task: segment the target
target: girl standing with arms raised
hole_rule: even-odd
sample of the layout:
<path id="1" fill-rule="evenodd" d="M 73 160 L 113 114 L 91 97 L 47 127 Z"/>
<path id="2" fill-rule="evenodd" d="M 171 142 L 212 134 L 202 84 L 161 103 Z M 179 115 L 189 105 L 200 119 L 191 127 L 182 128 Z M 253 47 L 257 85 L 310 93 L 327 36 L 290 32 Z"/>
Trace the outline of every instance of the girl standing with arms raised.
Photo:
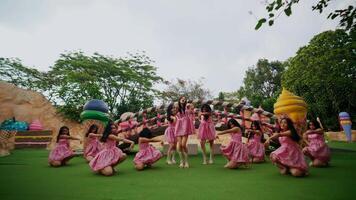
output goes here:
<path id="1" fill-rule="evenodd" d="M 175 164 L 176 162 L 174 158 L 175 153 L 177 144 L 177 139 L 175 135 L 175 127 L 177 119 L 176 120 L 177 109 L 174 105 L 173 103 L 169 105 L 167 109 L 167 120 L 169 124 L 167 129 L 165 131 L 165 138 L 169 145 L 167 153 L 167 164 L 172 165 L 170 164 Z"/>
<path id="2" fill-rule="evenodd" d="M 193 133 L 190 115 L 190 111 L 187 108 L 187 104 L 186 99 L 184 96 L 180 97 L 178 103 L 178 107 L 177 120 L 175 128 L 175 136 L 177 137 L 180 160 L 180 163 L 179 167 L 182 168 L 189 168 L 188 157 L 188 151 L 187 144 L 188 136 Z"/>
<path id="3" fill-rule="evenodd" d="M 213 164 L 213 146 L 216 135 L 215 127 L 211 117 L 212 111 L 209 105 L 207 104 L 203 104 L 201 108 L 200 118 L 200 122 L 198 134 L 198 139 L 199 137 L 203 156 L 203 164 L 207 164 L 206 151 L 205 145 L 206 141 L 208 141 L 210 145 L 210 155 L 209 164 Z"/>
<path id="4" fill-rule="evenodd" d="M 285 174 L 290 173 L 294 176 L 298 177 L 307 175 L 308 171 L 308 167 L 303 154 L 301 148 L 298 143 L 301 139 L 296 130 L 291 119 L 287 118 L 281 118 L 280 124 L 281 132 L 273 134 L 271 137 L 266 140 L 265 145 L 269 145 L 270 141 L 273 139 L 278 139 L 281 145 L 281 146 L 270 154 L 270 158 L 273 163 L 277 165 L 279 169 L 281 174 Z"/>

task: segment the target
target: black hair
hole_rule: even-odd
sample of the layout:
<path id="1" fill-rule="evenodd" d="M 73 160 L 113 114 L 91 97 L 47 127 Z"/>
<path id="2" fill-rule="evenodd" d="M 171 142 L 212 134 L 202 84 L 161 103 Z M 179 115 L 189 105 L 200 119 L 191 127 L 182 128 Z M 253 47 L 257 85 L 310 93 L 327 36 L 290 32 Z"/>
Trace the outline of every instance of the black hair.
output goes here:
<path id="1" fill-rule="evenodd" d="M 260 121 L 252 121 L 251 126 L 251 130 L 252 128 L 252 124 L 256 129 L 256 130 L 260 131 L 261 135 L 261 142 L 264 141 L 264 134 L 261 127 Z M 252 133 L 249 138 L 250 138 L 254 135 Z"/>
<path id="2" fill-rule="evenodd" d="M 89 129 L 88 130 L 88 131 L 85 136 L 86 137 L 88 137 L 89 133 L 97 133 L 98 129 L 98 126 L 94 124 L 92 125 L 91 125 Z"/>
<path id="3" fill-rule="evenodd" d="M 201 107 L 201 112 L 204 112 L 204 108 L 206 111 L 207 112 L 211 113 L 212 111 L 212 110 L 209 104 L 203 104 Z M 209 116 L 210 115 L 204 115 L 204 119 L 205 121 L 208 120 Z"/>
<path id="4" fill-rule="evenodd" d="M 62 126 L 59 130 L 59 132 L 57 136 L 56 142 L 58 142 L 60 138 L 61 134 L 62 135 L 64 134 L 62 133 L 65 128 L 66 130 L 67 128 L 68 132 L 69 133 L 65 134 L 69 136 L 70 135 L 69 132 L 69 128 L 66 126 Z"/>
<path id="5" fill-rule="evenodd" d="M 116 124 L 113 123 L 113 121 L 109 121 L 106 127 L 105 128 L 103 135 L 100 140 L 102 142 L 106 142 L 108 137 L 109 137 L 110 133 L 111 135 L 112 130 L 111 126 Z"/>
<path id="6" fill-rule="evenodd" d="M 169 104 L 169 106 L 167 108 L 167 120 L 172 123 L 173 121 L 173 119 L 171 119 L 172 114 L 173 116 L 172 110 L 174 106 L 174 103 L 173 103 Z"/>
<path id="7" fill-rule="evenodd" d="M 243 130 L 241 126 L 235 119 L 232 118 L 228 121 L 227 125 L 228 129 L 229 129 L 233 128 L 231 126 L 231 124 L 235 126 L 236 127 L 240 128 L 242 132 L 242 130 Z"/>
<path id="8" fill-rule="evenodd" d="M 148 139 L 152 138 L 152 133 L 149 128 L 145 128 L 139 133 L 139 137 L 141 137 L 148 138 Z"/>
<path id="9" fill-rule="evenodd" d="M 186 106 L 187 102 L 186 102 L 183 104 L 181 104 L 180 100 L 185 96 L 181 96 L 178 101 L 178 110 L 181 115 L 183 113 L 184 115 L 186 108 Z"/>
<path id="10" fill-rule="evenodd" d="M 282 118 L 281 121 L 284 120 L 286 120 L 288 129 L 291 131 L 291 136 L 292 140 L 297 141 L 295 142 L 299 142 L 299 141 L 301 138 L 297 132 L 294 126 L 293 121 L 289 118 Z"/>
<path id="11" fill-rule="evenodd" d="M 319 123 L 319 122 L 314 119 L 313 119 L 311 120 L 310 121 L 307 125 L 308 130 L 310 130 L 310 123 L 314 123 L 313 124 L 316 130 L 317 129 L 321 128 L 320 124 Z"/>

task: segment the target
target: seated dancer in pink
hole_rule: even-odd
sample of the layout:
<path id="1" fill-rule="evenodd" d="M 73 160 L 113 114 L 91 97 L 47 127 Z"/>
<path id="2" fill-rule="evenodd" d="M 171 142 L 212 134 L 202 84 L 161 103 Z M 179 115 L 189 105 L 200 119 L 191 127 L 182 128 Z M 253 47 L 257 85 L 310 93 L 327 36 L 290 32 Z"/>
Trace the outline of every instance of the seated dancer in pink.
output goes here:
<path id="1" fill-rule="evenodd" d="M 134 159 L 135 168 L 138 170 L 143 170 L 145 166 L 146 167 L 151 167 L 152 164 L 159 160 L 162 156 L 161 152 L 149 144 L 149 142 L 163 142 L 160 140 L 156 139 L 152 139 L 152 135 L 151 131 L 147 128 L 144 128 L 139 134 L 139 151 L 136 155 Z"/>
<path id="2" fill-rule="evenodd" d="M 298 143 L 301 138 L 296 131 L 296 130 L 291 119 L 287 118 L 283 118 L 280 122 L 281 132 L 273 134 L 271 137 L 266 140 L 265 145 L 269 145 L 270 141 L 274 139 L 278 138 L 281 146 L 270 154 L 270 158 L 273 163 L 277 165 L 280 170 L 280 174 L 285 174 L 290 173 L 294 176 L 298 177 L 307 175 L 308 171 L 308 167 L 303 154 L 301 148 Z"/>
<path id="3" fill-rule="evenodd" d="M 130 140 L 119 138 L 117 135 L 117 131 L 118 133 L 117 127 L 114 123 L 110 121 L 107 126 L 105 130 L 101 139 L 101 142 L 103 142 L 103 146 L 101 151 L 90 161 L 89 165 L 94 172 L 97 172 L 101 174 L 106 176 L 110 176 L 114 174 L 116 172 L 115 171 L 114 167 L 118 164 L 125 160 L 127 158 L 126 154 L 121 151 L 116 145 L 117 141 L 122 141 L 126 143 L 130 143 L 132 145 L 129 147 L 133 148 L 134 144 L 134 142 Z"/>
<path id="4" fill-rule="evenodd" d="M 103 134 L 98 134 L 98 128 L 95 124 L 91 125 L 88 131 L 85 136 L 84 151 L 83 157 L 89 162 L 92 160 L 101 149 L 101 144 L 98 138 L 103 136 L 101 135 Z"/>
<path id="5" fill-rule="evenodd" d="M 48 161 L 49 161 L 50 166 L 57 167 L 61 166 L 66 165 L 69 160 L 75 156 L 72 150 L 70 149 L 69 140 L 81 140 L 78 138 L 72 137 L 69 132 L 69 128 L 65 126 L 62 126 L 59 131 L 58 136 L 57 134 L 56 144 L 53 150 L 50 152 Z"/>
<path id="6" fill-rule="evenodd" d="M 249 151 L 250 159 L 251 157 L 251 162 L 256 163 L 260 163 L 265 161 L 265 157 L 264 159 L 265 154 L 265 150 L 264 145 L 262 142 L 263 135 L 262 131 L 260 127 L 260 123 L 257 121 L 253 121 L 251 124 L 251 129 L 253 129 L 249 131 L 247 147 Z"/>
<path id="7" fill-rule="evenodd" d="M 203 104 L 201 108 L 200 118 L 200 122 L 198 134 L 198 138 L 200 139 L 200 143 L 202 151 L 203 159 L 203 164 L 207 164 L 206 151 L 205 145 L 207 141 L 209 142 L 210 146 L 210 153 L 209 164 L 213 164 L 213 148 L 214 140 L 216 137 L 216 133 L 214 124 L 212 120 L 212 115 L 211 117 L 212 112 L 211 107 L 207 104 Z"/>
<path id="8" fill-rule="evenodd" d="M 228 159 L 228 163 L 224 166 L 226 168 L 233 169 L 237 168 L 242 165 L 245 165 L 249 163 L 249 155 L 248 150 L 245 144 L 242 143 L 242 129 L 239 123 L 234 119 L 230 119 L 227 124 L 228 128 L 227 130 L 218 132 L 217 136 L 218 135 L 220 135 L 230 133 L 231 135 L 231 140 L 228 146 L 222 146 L 221 149 L 222 154 Z"/>
<path id="9" fill-rule="evenodd" d="M 169 146 L 167 153 L 167 164 L 171 165 L 172 164 L 176 164 L 176 162 L 174 158 L 176 149 L 177 140 L 174 133 L 175 133 L 175 129 L 176 121 L 177 120 L 175 116 L 177 112 L 177 108 L 173 105 L 175 104 L 170 104 L 167 109 L 167 118 L 169 125 L 168 127 L 165 131 L 165 140 L 168 142 Z"/>
<path id="10" fill-rule="evenodd" d="M 192 129 L 192 123 L 191 118 L 190 116 L 191 112 L 188 108 L 187 110 L 187 104 L 186 99 L 184 96 L 180 97 L 178 103 L 178 107 L 177 120 L 175 128 L 175 136 L 177 137 L 180 160 L 180 164 L 179 167 L 182 168 L 189 168 L 188 157 L 188 150 L 187 146 L 188 136 L 194 133 Z"/>
<path id="11" fill-rule="evenodd" d="M 318 167 L 322 167 L 327 166 L 330 160 L 330 150 L 326 143 L 325 142 L 324 136 L 324 132 L 320 122 L 317 117 L 317 121 L 310 121 L 308 124 L 308 130 L 303 134 L 304 138 L 308 141 L 308 145 L 303 149 L 303 153 L 311 159 L 312 161 L 310 164 L 310 166 Z"/>

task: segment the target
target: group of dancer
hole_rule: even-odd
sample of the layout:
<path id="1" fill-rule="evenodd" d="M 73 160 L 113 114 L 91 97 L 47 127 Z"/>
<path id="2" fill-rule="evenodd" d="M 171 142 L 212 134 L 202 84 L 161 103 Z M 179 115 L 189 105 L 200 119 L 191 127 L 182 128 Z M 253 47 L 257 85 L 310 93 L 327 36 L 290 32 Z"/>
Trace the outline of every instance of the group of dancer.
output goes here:
<path id="1" fill-rule="evenodd" d="M 308 125 L 308 130 L 301 137 L 297 132 L 291 119 L 283 117 L 280 121 L 280 131 L 275 133 L 266 140 L 264 140 L 264 134 L 258 121 L 253 121 L 247 136 L 248 140 L 245 145 L 242 141 L 244 129 L 234 118 L 228 120 L 227 125 L 227 129 L 223 131 L 216 131 L 212 118 L 212 112 L 211 107 L 207 104 L 203 104 L 200 110 L 199 117 L 200 123 L 197 134 L 202 151 L 204 165 L 214 163 L 214 141 L 219 138 L 219 135 L 230 134 L 231 138 L 228 146 L 221 146 L 221 154 L 227 158 L 227 162 L 224 168 L 234 169 L 243 165 L 247 166 L 251 163 L 258 163 L 265 162 L 265 147 L 269 146 L 271 142 L 279 141 L 280 147 L 270 154 L 270 159 L 279 169 L 281 174 L 290 174 L 294 176 L 304 176 L 308 174 L 308 167 L 304 155 L 308 156 L 311 160 L 310 166 L 318 167 L 327 166 L 330 160 L 330 151 L 324 140 L 324 133 L 319 121 L 311 121 Z M 134 146 L 135 142 L 118 136 L 119 127 L 111 121 L 105 128 L 103 135 L 98 133 L 98 126 L 92 125 L 85 136 L 84 151 L 84 157 L 89 163 L 90 168 L 95 172 L 99 173 L 106 176 L 112 176 L 115 172 L 115 166 L 124 161 L 128 156 L 117 147 L 117 143 L 121 141 L 128 144 L 131 150 Z M 177 106 L 173 104 L 169 105 L 167 109 L 167 115 L 168 127 L 165 131 L 165 139 L 169 146 L 167 152 L 167 159 L 166 163 L 170 165 L 176 164 L 175 153 L 177 150 L 180 158 L 179 168 L 189 168 L 187 143 L 189 135 L 195 134 L 195 114 L 193 104 L 188 104 L 185 97 L 181 97 L 178 102 Z M 149 144 L 155 142 L 159 142 L 163 144 L 162 140 L 152 138 L 152 133 L 149 128 L 145 127 L 140 131 L 138 139 L 139 149 L 134 158 L 134 167 L 138 170 L 142 170 L 148 168 L 162 157 L 161 152 Z M 60 127 L 56 145 L 49 155 L 49 164 L 54 167 L 65 165 L 75 155 L 69 146 L 69 140 L 80 140 L 80 138 L 70 136 L 68 127 Z M 205 146 L 208 142 L 210 146 L 210 155 L 208 160 Z M 302 142 L 305 146 L 302 150 L 301 146 Z"/>

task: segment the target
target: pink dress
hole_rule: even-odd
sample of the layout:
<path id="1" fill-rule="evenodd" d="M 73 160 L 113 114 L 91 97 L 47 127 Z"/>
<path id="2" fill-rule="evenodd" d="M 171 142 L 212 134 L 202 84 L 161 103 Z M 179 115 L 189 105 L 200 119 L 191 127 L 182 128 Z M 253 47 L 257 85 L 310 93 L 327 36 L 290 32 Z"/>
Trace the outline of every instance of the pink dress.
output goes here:
<path id="1" fill-rule="evenodd" d="M 231 140 L 228 146 L 222 146 L 221 149 L 222 154 L 230 161 L 232 161 L 236 163 L 248 163 L 249 161 L 249 155 L 248 150 L 245 144 L 242 143 L 242 137 L 241 132 L 237 133 L 232 133 L 231 136 Z"/>
<path id="2" fill-rule="evenodd" d="M 177 140 L 175 136 L 175 127 L 176 123 L 174 122 L 169 122 L 169 126 L 168 127 L 165 131 L 165 138 L 168 143 L 176 143 L 177 141 Z"/>
<path id="3" fill-rule="evenodd" d="M 154 163 L 159 160 L 162 156 L 161 152 L 160 151 L 156 149 L 148 143 L 140 143 L 139 146 L 139 152 L 135 155 L 134 162 L 136 164 L 141 164 L 141 163 L 150 165 Z"/>
<path id="4" fill-rule="evenodd" d="M 216 136 L 216 133 L 214 124 L 210 117 L 209 116 L 208 120 L 201 119 L 198 131 L 198 138 L 203 141 L 206 140 L 211 141 L 209 140 L 214 140 Z"/>
<path id="5" fill-rule="evenodd" d="M 191 126 L 192 134 L 196 133 L 195 132 L 195 115 L 194 111 L 190 111 L 189 117 L 191 121 Z"/>
<path id="6" fill-rule="evenodd" d="M 300 147 L 297 142 L 293 141 L 290 137 L 284 136 L 280 137 L 279 136 L 279 141 L 281 145 L 281 146 L 270 154 L 270 156 L 271 160 L 276 159 L 278 163 L 291 168 L 296 168 L 303 171 L 307 171 L 308 169 L 304 156 Z"/>
<path id="7" fill-rule="evenodd" d="M 88 141 L 85 148 L 84 153 L 84 157 L 90 156 L 94 157 L 101 150 L 101 145 L 98 138 L 96 137 L 90 137 L 90 136 L 86 139 L 88 139 Z"/>
<path id="8" fill-rule="evenodd" d="M 105 168 L 106 167 L 116 165 L 120 159 L 124 154 L 120 149 L 116 147 L 116 142 L 115 140 L 107 139 L 107 140 L 103 145 L 103 149 L 98 153 L 96 155 L 90 162 L 89 165 L 93 171 L 97 172 Z"/>
<path id="9" fill-rule="evenodd" d="M 61 140 L 60 138 L 54 149 L 50 152 L 49 157 L 49 161 L 58 161 L 62 162 L 65 159 L 70 157 L 74 155 L 73 151 L 70 148 L 69 143 L 69 139 L 66 139 L 62 138 Z"/>
<path id="10" fill-rule="evenodd" d="M 192 126 L 192 122 L 190 116 L 189 110 L 185 110 L 187 111 L 184 113 L 179 113 L 178 111 L 176 118 L 177 116 L 177 119 L 175 129 L 175 136 L 185 136 L 193 134 Z"/>
<path id="11" fill-rule="evenodd" d="M 327 146 L 325 142 L 324 137 L 322 134 L 312 133 L 314 134 L 308 134 L 308 138 L 309 144 L 305 149 L 314 159 L 318 159 L 324 162 L 329 162 L 330 160 L 330 150 L 328 146 Z"/>
<path id="12" fill-rule="evenodd" d="M 251 157 L 260 159 L 264 159 L 265 151 L 264 145 L 265 144 L 261 143 L 261 135 L 254 134 L 253 138 L 249 140 L 249 141 L 247 145 L 248 150 Z"/>

